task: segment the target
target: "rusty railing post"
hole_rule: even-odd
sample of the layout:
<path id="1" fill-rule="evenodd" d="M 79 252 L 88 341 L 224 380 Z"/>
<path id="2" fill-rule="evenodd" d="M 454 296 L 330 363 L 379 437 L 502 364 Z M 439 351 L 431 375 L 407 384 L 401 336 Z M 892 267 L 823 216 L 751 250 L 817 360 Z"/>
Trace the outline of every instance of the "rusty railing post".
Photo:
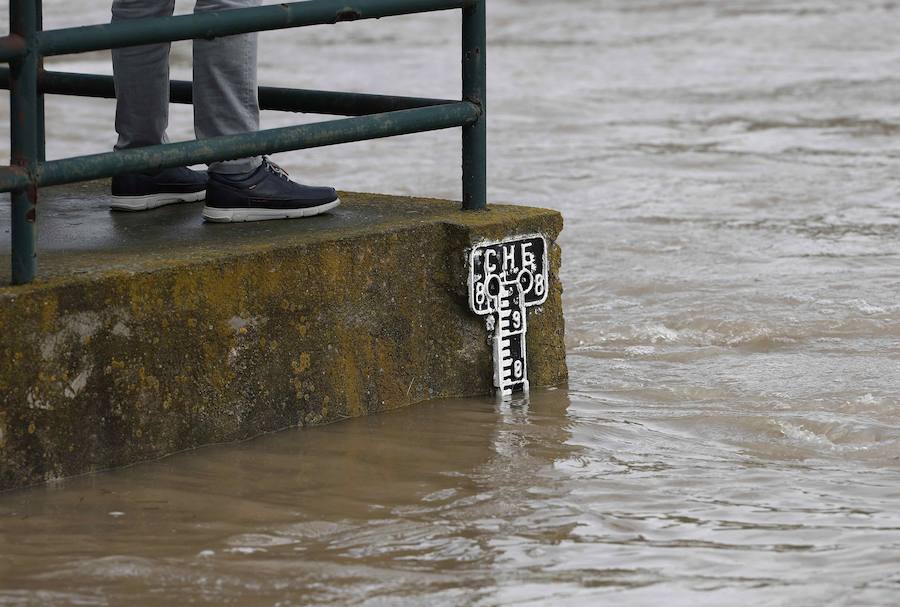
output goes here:
<path id="1" fill-rule="evenodd" d="M 33 281 L 36 269 L 35 242 L 35 228 L 37 189 L 33 179 L 39 157 L 38 130 L 37 82 L 39 61 L 37 26 L 40 0 L 10 0 L 10 33 L 24 38 L 26 53 L 10 62 L 10 100 L 11 164 L 27 172 L 33 180 L 26 188 L 11 191 L 12 213 L 11 231 L 12 257 L 12 284 L 23 284 Z"/>
<path id="2" fill-rule="evenodd" d="M 475 0 L 474 4 L 462 10 L 462 99 L 476 104 L 481 110 L 479 118 L 475 123 L 462 128 L 463 208 L 467 210 L 484 209 L 487 203 L 487 148 L 486 94 L 486 0 Z"/>

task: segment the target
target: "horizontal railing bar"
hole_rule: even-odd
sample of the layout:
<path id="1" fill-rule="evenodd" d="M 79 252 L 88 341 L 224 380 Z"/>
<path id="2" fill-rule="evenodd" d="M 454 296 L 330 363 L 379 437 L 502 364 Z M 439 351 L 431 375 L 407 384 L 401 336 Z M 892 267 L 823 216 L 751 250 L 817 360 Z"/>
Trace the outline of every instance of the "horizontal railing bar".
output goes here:
<path id="1" fill-rule="evenodd" d="M 8 62 L 25 54 L 26 46 L 24 38 L 16 34 L 9 35 L 0 37 L 0 62 Z"/>
<path id="2" fill-rule="evenodd" d="M 36 186 L 46 186 L 83 181 L 134 172 L 157 170 L 162 168 L 220 161 L 271 153 L 319 147 L 469 125 L 477 120 L 481 110 L 475 104 L 463 101 L 445 105 L 397 111 L 219 137 L 203 140 L 167 144 L 50 161 L 38 164 Z M 0 193 L 29 186 L 29 176 L 20 168 L 7 167 L 0 170 Z"/>
<path id="3" fill-rule="evenodd" d="M 14 165 L 0 167 L 0 192 L 4 193 L 28 187 L 32 180 L 28 172 L 25 168 Z"/>
<path id="4" fill-rule="evenodd" d="M 262 109 L 271 110 L 347 116 L 359 116 L 415 108 L 450 104 L 456 101 L 451 100 L 298 89 L 275 87 L 259 87 L 259 101 Z M 105 98 L 115 98 L 114 80 L 111 76 L 48 71 L 39 74 L 39 93 Z M 172 80 L 170 88 L 170 101 L 177 103 L 192 104 L 192 83 L 188 81 Z M 9 89 L 9 68 L 0 67 L 0 89 Z"/>
<path id="5" fill-rule="evenodd" d="M 453 100 L 370 94 L 327 91 L 266 86 L 259 88 L 259 100 L 261 109 L 270 110 L 330 115 L 359 116 L 402 110 L 453 104 L 459 100 Z"/>
<path id="6" fill-rule="evenodd" d="M 112 23 L 44 31 L 40 35 L 40 51 L 46 56 L 76 53 L 170 41 L 200 38 L 210 38 L 250 32 L 334 23 L 346 21 L 464 8 L 473 4 L 473 0 L 308 0 L 306 1 L 167 17 L 119 20 Z"/>

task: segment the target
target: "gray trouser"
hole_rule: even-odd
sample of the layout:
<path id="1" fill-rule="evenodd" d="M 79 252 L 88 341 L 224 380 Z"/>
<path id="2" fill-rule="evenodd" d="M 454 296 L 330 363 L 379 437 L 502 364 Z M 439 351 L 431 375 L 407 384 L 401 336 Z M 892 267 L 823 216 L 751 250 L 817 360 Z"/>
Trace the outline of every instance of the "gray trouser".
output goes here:
<path id="1" fill-rule="evenodd" d="M 257 95 L 257 34 L 251 33 L 224 37 L 211 40 L 195 40 L 193 48 L 193 98 L 195 134 L 198 139 L 259 130 L 259 109 Z M 117 150 L 167 143 L 170 43 L 113 49 L 112 54 L 117 104 L 115 125 L 118 135 Z M 114 0 L 112 8 L 113 20 L 168 16 L 173 15 L 175 0 Z M 233 174 L 251 171 L 262 163 L 259 157 L 210 163 L 210 171 Z M 263 0 L 196 0 L 195 12 L 239 8 L 260 5 Z"/>

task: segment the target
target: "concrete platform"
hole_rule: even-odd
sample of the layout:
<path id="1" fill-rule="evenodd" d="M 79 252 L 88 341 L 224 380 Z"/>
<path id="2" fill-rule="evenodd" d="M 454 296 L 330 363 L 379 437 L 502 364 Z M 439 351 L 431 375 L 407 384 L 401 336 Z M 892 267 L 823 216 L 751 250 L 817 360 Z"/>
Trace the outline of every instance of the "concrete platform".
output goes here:
<path id="1" fill-rule="evenodd" d="M 466 252 L 477 241 L 540 233 L 551 243 L 550 291 L 547 303 L 528 312 L 529 373 L 533 387 L 560 384 L 566 379 L 557 237 L 563 225 L 560 214 L 550 210 L 494 204 L 487 212 L 462 212 L 456 202 L 365 194 L 342 193 L 343 205 L 330 214 L 311 219 L 240 224 L 204 224 L 199 216 L 202 203 L 175 206 L 132 215 L 107 211 L 107 183 L 97 182 L 43 190 L 39 204 L 39 280 L 28 286 L 9 287 L 9 198 L 0 203 L 0 354 L 0 490 L 140 461 L 209 443 L 238 440 L 290 426 L 325 423 L 448 396 L 487 394 L 491 392 L 491 351 L 484 320 L 468 311 Z"/>

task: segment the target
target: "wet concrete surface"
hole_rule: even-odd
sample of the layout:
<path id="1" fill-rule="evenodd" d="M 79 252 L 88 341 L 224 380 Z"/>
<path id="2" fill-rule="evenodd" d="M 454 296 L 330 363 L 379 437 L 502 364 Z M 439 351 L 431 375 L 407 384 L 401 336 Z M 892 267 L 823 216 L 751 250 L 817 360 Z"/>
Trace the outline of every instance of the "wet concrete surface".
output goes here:
<path id="1" fill-rule="evenodd" d="M 204 222 L 201 217 L 202 202 L 176 204 L 141 212 L 118 212 L 109 210 L 110 194 L 107 180 L 41 189 L 38 207 L 38 254 L 39 280 L 113 269 L 153 267 L 154 262 L 169 262 L 185 255 L 228 253 L 247 247 L 255 248 L 352 235 L 362 230 L 389 228 L 437 219 L 461 218 L 465 216 L 456 202 L 408 197 L 388 197 L 371 194 L 341 193 L 342 205 L 327 214 L 298 220 L 221 224 Z M 10 283 L 10 227 L 9 196 L 5 194 L 0 206 L 0 285 Z"/>

